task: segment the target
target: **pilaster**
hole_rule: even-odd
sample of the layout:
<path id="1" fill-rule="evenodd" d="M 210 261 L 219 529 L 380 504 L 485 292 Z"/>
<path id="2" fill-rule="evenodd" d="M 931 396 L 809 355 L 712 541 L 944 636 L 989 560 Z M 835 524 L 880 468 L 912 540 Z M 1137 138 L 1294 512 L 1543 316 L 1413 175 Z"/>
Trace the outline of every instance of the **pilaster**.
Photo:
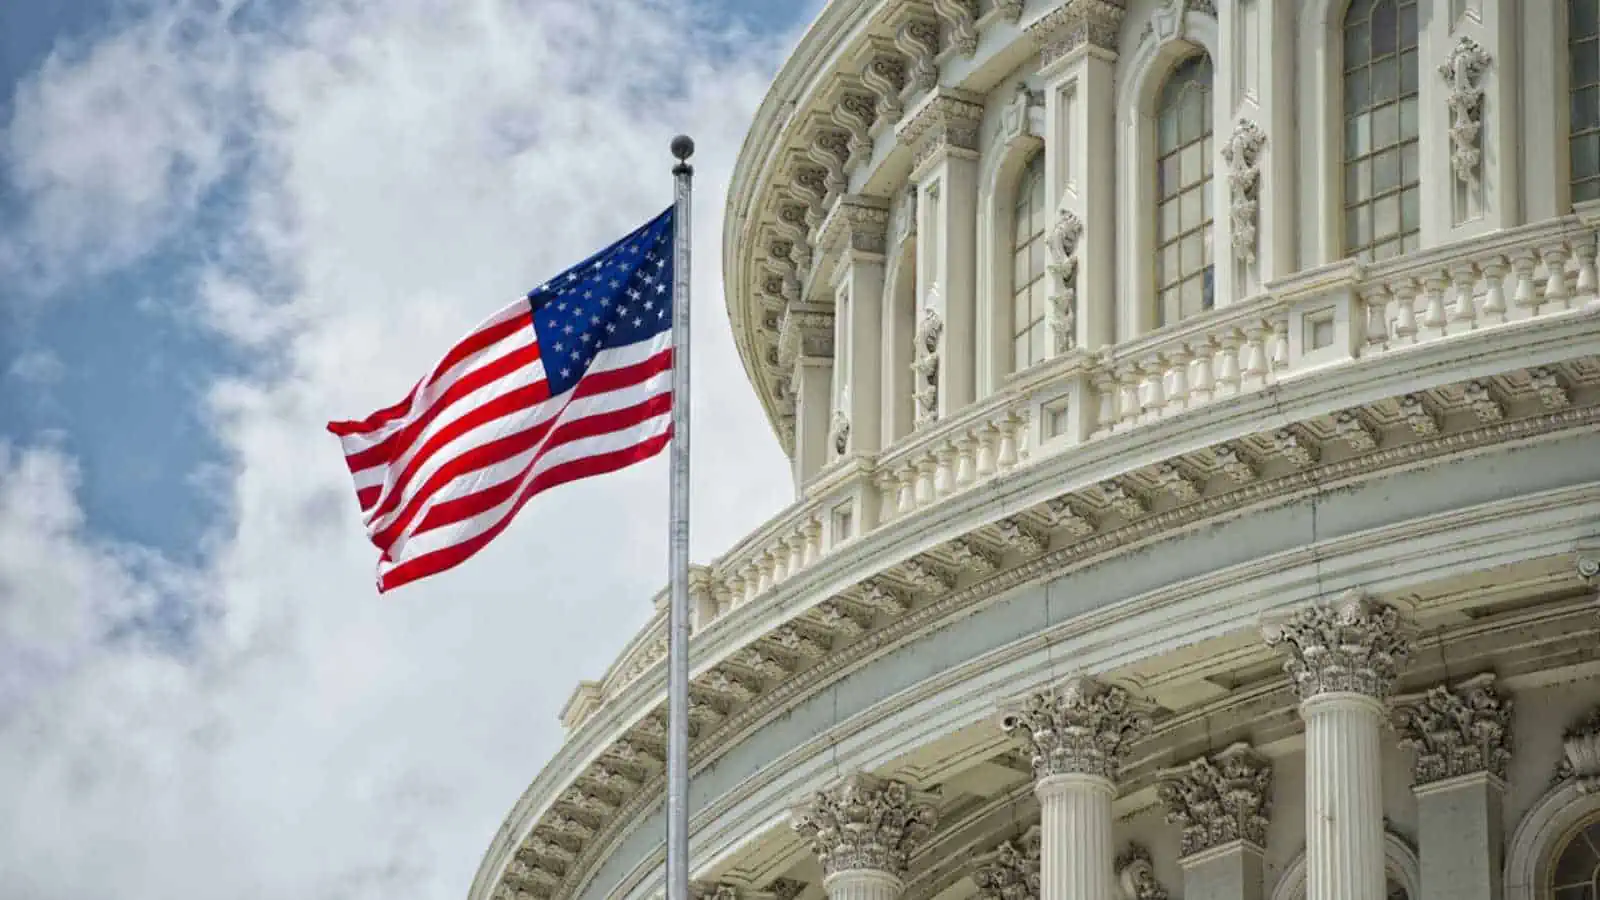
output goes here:
<path id="1" fill-rule="evenodd" d="M 856 773 L 818 794 L 792 814 L 795 831 L 809 841 L 824 871 L 824 887 L 830 900 L 896 900 L 902 891 L 909 857 L 931 834 L 936 821 L 934 808 L 927 798 L 899 782 Z"/>
<path id="2" fill-rule="evenodd" d="M 831 392 L 835 326 L 833 313 L 828 307 L 816 304 L 793 304 L 786 311 L 780 324 L 778 344 L 780 366 L 791 372 L 790 384 L 795 400 L 795 428 L 793 462 L 796 491 L 825 465 L 828 458 L 828 436 L 832 406 Z"/>
<path id="3" fill-rule="evenodd" d="M 975 398 L 977 201 L 978 187 L 978 128 L 984 112 L 980 98 L 956 89 L 934 88 L 911 110 L 897 132 L 898 140 L 914 152 L 912 180 L 917 187 L 917 275 L 919 323 L 931 314 L 939 319 L 936 373 L 932 372 L 934 394 L 931 407 L 918 417 L 918 422 L 944 417 L 972 403 Z"/>
<path id="4" fill-rule="evenodd" d="M 901 192 L 891 206 L 888 242 L 889 261 L 885 268 L 885 285 L 882 297 L 880 327 L 880 435 L 881 443 L 886 446 L 912 432 L 916 375 L 912 368 L 916 357 L 915 338 L 918 295 L 915 260 L 916 220 L 916 192 L 914 188 Z"/>
<path id="5" fill-rule="evenodd" d="M 1167 773 L 1157 792 L 1167 810 L 1167 820 L 1182 827 L 1181 849 L 1185 900 L 1260 900 L 1263 893 L 1262 862 L 1269 824 L 1272 783 L 1271 763 L 1247 744 L 1239 743 Z"/>
<path id="6" fill-rule="evenodd" d="M 1502 808 L 1505 780 L 1511 755 L 1511 701 L 1496 690 L 1492 672 L 1450 686 L 1438 685 L 1424 693 L 1396 699 L 1395 722 L 1402 746 L 1415 751 L 1413 789 L 1418 803 L 1419 855 L 1423 900 L 1500 900 L 1503 894 L 1502 872 L 1503 841 Z"/>
<path id="7" fill-rule="evenodd" d="M 1070 248 L 1072 284 L 1055 285 L 1061 298 L 1070 287 L 1072 307 L 1061 304 L 1051 311 L 1053 327 L 1066 318 L 1072 319 L 1074 345 L 1094 350 L 1116 339 L 1116 255 L 1115 76 L 1117 42 L 1125 6 L 1115 0 L 1068 0 L 1027 28 L 1030 36 L 1040 49 L 1045 108 L 1046 197 L 1055 210 L 1056 227 L 1079 228 Z M 1052 237 L 1053 251 L 1070 249 Z M 1075 217 L 1076 225 L 1067 221 L 1065 211 Z"/>
<path id="8" fill-rule="evenodd" d="M 821 241 L 826 253 L 836 254 L 833 276 L 836 325 L 835 377 L 844 383 L 835 388 L 827 458 L 851 454 L 874 453 L 881 448 L 883 346 L 885 266 L 889 212 L 887 203 L 881 199 L 849 194 L 841 199 L 823 228 Z"/>
<path id="9" fill-rule="evenodd" d="M 1130 744 L 1150 731 L 1151 718 L 1136 707 L 1125 690 L 1080 677 L 1070 680 L 1053 691 L 1032 695 L 1012 704 L 1002 713 L 1001 725 L 1007 732 L 1020 733 L 1031 747 L 1037 794 L 1041 805 L 1041 900 L 1101 900 L 1113 896 L 1115 876 L 1112 840 L 1112 802 L 1116 793 L 1116 777 Z"/>
<path id="10" fill-rule="evenodd" d="M 1296 113 L 1294 101 L 1296 5 L 1259 0 L 1243 0 L 1218 5 L 1219 58 L 1214 61 L 1218 104 L 1222 117 L 1216 137 L 1221 157 L 1216 172 L 1225 179 L 1218 194 L 1218 270 L 1227 265 L 1232 290 L 1218 292 L 1218 306 L 1260 293 L 1263 284 L 1298 270 L 1295 237 L 1302 226 L 1296 216 Z"/>
<path id="11" fill-rule="evenodd" d="M 1521 223 L 1518 126 L 1520 86 L 1518 54 L 1519 23 L 1528 4 L 1514 0 L 1471 0 L 1467 2 L 1434 3 L 1435 14 L 1420 16 L 1419 48 L 1421 52 L 1419 95 L 1423 167 L 1447 177 L 1423 180 L 1424 245 L 1454 241 L 1510 227 Z M 1564 40 L 1552 53 L 1565 59 Z"/>
<path id="12" fill-rule="evenodd" d="M 1348 592 L 1335 603 L 1304 608 L 1287 621 L 1263 627 L 1264 642 L 1285 654 L 1285 668 L 1300 694 L 1306 746 L 1306 900 L 1381 900 L 1386 893 L 1380 740 L 1384 703 L 1393 691 L 1399 665 L 1409 654 L 1410 640 L 1395 608 L 1372 602 L 1358 592 Z"/>

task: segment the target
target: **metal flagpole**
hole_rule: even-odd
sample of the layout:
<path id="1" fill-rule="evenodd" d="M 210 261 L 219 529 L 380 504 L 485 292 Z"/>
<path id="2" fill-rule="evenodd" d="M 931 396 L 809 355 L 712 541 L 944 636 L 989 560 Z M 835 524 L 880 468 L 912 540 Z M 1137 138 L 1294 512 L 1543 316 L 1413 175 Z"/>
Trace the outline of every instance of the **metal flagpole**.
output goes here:
<path id="1" fill-rule="evenodd" d="M 693 168 L 688 161 L 694 150 L 694 142 L 686 135 L 674 137 L 670 149 L 677 162 L 672 171 L 675 178 L 672 350 L 672 435 L 670 443 L 669 557 L 670 587 L 668 661 L 667 858 L 666 862 L 667 900 L 689 900 L 688 809 L 688 744 L 689 532 L 690 370 L 689 349 L 690 327 L 690 212 Z"/>

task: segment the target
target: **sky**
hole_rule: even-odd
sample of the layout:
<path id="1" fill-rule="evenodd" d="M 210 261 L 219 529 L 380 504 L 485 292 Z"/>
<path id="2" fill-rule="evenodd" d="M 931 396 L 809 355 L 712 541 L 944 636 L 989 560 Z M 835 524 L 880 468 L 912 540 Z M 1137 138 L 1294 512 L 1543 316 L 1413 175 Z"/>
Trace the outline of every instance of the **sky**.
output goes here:
<path id="1" fill-rule="evenodd" d="M 724 312 L 719 245 L 727 179 L 751 117 L 778 65 L 821 4 L 815 0 L 17 0 L 0 3 L 0 792 L 0 880 L 8 900 L 213 898 L 462 898 L 500 820 L 562 739 L 557 714 L 580 678 L 597 678 L 646 618 L 665 579 L 665 459 L 541 495 L 490 548 L 458 570 L 380 597 L 346 469 L 325 424 L 395 402 L 456 338 L 504 303 L 635 227 L 672 201 L 667 140 L 681 130 L 696 137 L 693 559 L 706 562 L 783 506 L 792 494 L 783 457 L 739 366 Z"/>

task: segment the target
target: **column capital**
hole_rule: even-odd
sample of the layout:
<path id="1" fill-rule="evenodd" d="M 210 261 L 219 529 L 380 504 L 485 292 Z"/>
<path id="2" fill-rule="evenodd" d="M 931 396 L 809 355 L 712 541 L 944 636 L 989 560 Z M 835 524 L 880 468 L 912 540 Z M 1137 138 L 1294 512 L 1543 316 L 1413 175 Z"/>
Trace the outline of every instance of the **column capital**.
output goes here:
<path id="1" fill-rule="evenodd" d="M 1401 736 L 1400 745 L 1415 752 L 1414 786 L 1419 787 L 1442 780 L 1482 772 L 1504 781 L 1512 751 L 1511 719 L 1512 699 L 1502 697 L 1495 687 L 1494 673 L 1485 673 L 1451 686 L 1437 685 L 1422 693 L 1395 698 L 1394 725 Z"/>
<path id="2" fill-rule="evenodd" d="M 1125 688 L 1105 685 L 1086 677 L 1077 677 L 1052 690 L 1031 695 L 1009 704 L 1002 711 L 1000 725 L 1007 732 L 1021 732 L 1032 748 L 1035 777 L 1040 780 L 1059 775 L 1091 775 L 1114 782 L 1129 744 L 1148 733 L 1152 725 L 1150 715 L 1137 708 Z"/>
<path id="3" fill-rule="evenodd" d="M 778 339 L 779 365 L 789 369 L 800 358 L 822 358 L 829 359 L 833 358 L 835 333 L 834 314 L 831 308 L 818 304 L 791 304 L 785 311 L 780 321 Z"/>
<path id="4" fill-rule="evenodd" d="M 978 896 L 984 900 L 1039 900 L 1041 889 L 1041 861 L 1042 843 L 1040 826 L 1034 826 L 1018 839 L 1004 842 L 993 852 L 981 858 L 972 878 L 978 889 Z"/>
<path id="5" fill-rule="evenodd" d="M 1318 603 L 1301 609 L 1286 621 L 1264 625 L 1261 633 L 1267 646 L 1278 649 L 1285 657 L 1284 669 L 1293 679 L 1303 703 L 1325 694 L 1356 693 L 1381 701 L 1388 699 L 1396 681 L 1398 668 L 1410 654 L 1410 633 L 1396 608 L 1372 601 L 1357 591 L 1349 591 L 1332 604 Z"/>
<path id="6" fill-rule="evenodd" d="M 908 114 L 897 130 L 897 141 L 913 150 L 913 181 L 920 180 L 919 174 L 930 161 L 952 152 L 973 159 L 977 158 L 980 127 L 984 110 L 981 98 L 959 89 L 937 88 L 924 97 Z"/>
<path id="7" fill-rule="evenodd" d="M 885 200 L 864 195 L 850 194 L 841 197 L 821 226 L 817 243 L 822 254 L 830 254 L 837 248 L 852 254 L 863 254 L 881 260 L 886 250 L 889 219 L 889 203 Z"/>
<path id="8" fill-rule="evenodd" d="M 905 875 L 910 854 L 931 835 L 937 818 L 928 797 L 900 782 L 857 773 L 815 795 L 792 813 L 795 831 L 808 841 L 822 864 L 826 878 L 847 871 L 867 870 L 880 872 L 898 879 Z"/>
<path id="9" fill-rule="evenodd" d="M 1182 828 L 1181 855 L 1188 857 L 1234 842 L 1242 841 L 1260 848 L 1266 847 L 1271 802 L 1272 770 L 1270 761 L 1247 744 L 1237 743 L 1210 757 L 1202 757 L 1165 774 L 1171 776 L 1159 784 L 1158 795 L 1167 810 L 1167 821 Z"/>
<path id="10" fill-rule="evenodd" d="M 1068 0 L 1027 26 L 1026 32 L 1041 52 L 1041 70 L 1047 69 L 1085 46 L 1113 54 L 1117 51 L 1121 25 L 1126 12 L 1124 0 Z"/>

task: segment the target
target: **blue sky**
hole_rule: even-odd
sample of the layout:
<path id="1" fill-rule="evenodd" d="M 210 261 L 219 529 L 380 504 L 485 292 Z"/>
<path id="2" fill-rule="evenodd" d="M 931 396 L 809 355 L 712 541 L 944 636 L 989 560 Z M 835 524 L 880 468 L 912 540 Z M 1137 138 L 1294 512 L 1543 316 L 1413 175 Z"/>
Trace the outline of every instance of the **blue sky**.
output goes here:
<path id="1" fill-rule="evenodd" d="M 597 677 L 645 618 L 663 578 L 665 488 L 661 461 L 547 494 L 470 566 L 380 599 L 338 448 L 321 425 L 393 402 L 452 339 L 507 299 L 620 235 L 670 199 L 666 138 L 683 129 L 697 137 L 695 559 L 709 559 L 789 501 L 785 464 L 742 374 L 725 321 L 717 255 L 725 182 L 751 116 L 777 66 L 819 3 L 643 0 L 46 0 L 0 4 L 0 484 L 0 797 L 0 885 L 28 900 L 85 896 L 116 870 L 119 898 L 461 897 L 499 820 L 561 738 L 555 716 L 580 677 Z"/>

